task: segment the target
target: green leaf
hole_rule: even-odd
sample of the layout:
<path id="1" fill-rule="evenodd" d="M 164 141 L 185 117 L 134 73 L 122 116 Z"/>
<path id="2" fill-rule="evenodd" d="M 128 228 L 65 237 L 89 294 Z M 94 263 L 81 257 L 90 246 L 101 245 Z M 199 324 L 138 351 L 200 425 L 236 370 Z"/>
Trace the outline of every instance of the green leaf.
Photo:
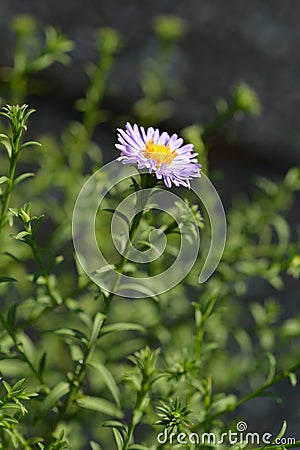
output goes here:
<path id="1" fill-rule="evenodd" d="M 118 421 L 107 421 L 102 424 L 103 427 L 107 427 L 112 428 L 113 433 L 116 441 L 118 450 L 122 450 L 123 448 L 123 444 L 125 437 L 127 434 L 127 427 L 122 423 Z"/>
<path id="2" fill-rule="evenodd" d="M 290 381 L 291 384 L 294 388 L 297 384 L 297 378 L 296 374 L 291 372 L 290 374 L 289 372 L 289 376 L 288 374 Z"/>
<path id="3" fill-rule="evenodd" d="M 89 339 L 89 347 L 90 347 L 95 343 L 98 338 L 105 316 L 103 314 L 99 313 L 98 312 L 95 316 L 93 323 L 93 325 Z"/>
<path id="4" fill-rule="evenodd" d="M 109 212 L 113 214 L 115 214 L 124 220 L 129 227 L 130 223 L 126 215 L 121 212 L 117 210 L 115 210 L 111 208 L 105 208 L 101 211 Z"/>
<path id="5" fill-rule="evenodd" d="M 41 378 L 43 377 L 43 375 L 46 364 L 47 353 L 45 352 L 44 352 L 39 362 L 38 367 L 38 373 Z"/>
<path id="6" fill-rule="evenodd" d="M 273 443 L 277 443 L 275 442 L 278 441 L 284 436 L 287 429 L 287 422 L 284 420 L 281 428 L 279 432 L 275 438 L 273 439 Z"/>
<path id="7" fill-rule="evenodd" d="M 203 313 L 203 322 L 205 322 L 212 314 L 214 310 L 214 307 L 216 303 L 218 294 L 217 291 L 218 290 L 216 290 L 212 292 L 204 308 Z"/>
<path id="8" fill-rule="evenodd" d="M 31 446 L 29 447 L 36 445 L 36 444 L 39 445 L 39 448 L 43 448 L 45 447 L 40 447 L 41 443 L 40 444 L 41 438 L 39 437 L 35 437 L 27 439 L 27 445 Z"/>
<path id="9" fill-rule="evenodd" d="M 19 380 L 13 385 L 12 390 L 14 392 L 15 392 L 23 388 L 24 383 L 26 379 L 24 378 L 23 378 Z"/>
<path id="10" fill-rule="evenodd" d="M 105 399 L 100 398 L 91 396 L 83 396 L 77 400 L 77 404 L 81 407 L 87 409 L 100 412 L 109 415 L 114 416 L 120 418 L 123 416 L 122 412 L 111 402 Z"/>
<path id="11" fill-rule="evenodd" d="M 112 421 L 106 421 L 101 425 L 104 427 L 114 428 L 118 429 L 120 433 L 124 436 L 127 434 L 127 430 L 126 426 L 122 423 L 118 421 L 110 420 Z"/>
<path id="12" fill-rule="evenodd" d="M 264 384 L 266 385 L 273 381 L 276 371 L 276 360 L 273 354 L 268 352 L 266 355 L 269 361 L 270 367 L 268 376 Z"/>
<path id="13" fill-rule="evenodd" d="M 213 408 L 215 412 L 226 410 L 229 410 L 236 404 L 237 400 L 236 396 L 232 394 L 227 395 L 223 394 L 219 398 L 212 403 L 212 408 Z"/>
<path id="14" fill-rule="evenodd" d="M 78 340 L 83 343 L 86 344 L 88 343 L 87 337 L 79 330 L 71 328 L 58 328 L 60 329 L 56 329 L 48 330 L 48 332 L 54 333 L 58 335 L 74 339 L 74 340 L 78 341 Z"/>
<path id="15" fill-rule="evenodd" d="M 30 233 L 26 231 L 22 231 L 20 232 L 16 235 L 13 237 L 17 240 L 24 241 L 26 241 L 25 238 L 25 237 L 30 236 Z"/>
<path id="16" fill-rule="evenodd" d="M 36 141 L 30 141 L 23 143 L 20 148 L 20 150 L 25 148 L 29 146 L 39 146 L 39 148 L 42 144 Z"/>
<path id="17" fill-rule="evenodd" d="M 132 331 L 139 331 L 143 333 L 145 332 L 145 328 L 142 326 L 138 324 L 127 322 L 121 322 L 115 324 L 104 326 L 101 333 L 102 336 L 113 332 Z"/>
<path id="18" fill-rule="evenodd" d="M 22 262 L 21 259 L 11 253 L 6 251 L 7 252 L 3 252 L 3 254 L 13 259 L 14 261 L 18 262 Z"/>
<path id="19" fill-rule="evenodd" d="M 22 181 L 30 177 L 32 177 L 36 174 L 32 173 L 24 173 L 20 175 L 14 180 L 14 186 L 15 186 Z"/>
<path id="20" fill-rule="evenodd" d="M 102 450 L 102 448 L 99 444 L 94 441 L 90 441 L 89 444 L 91 448 L 91 450 Z"/>
<path id="21" fill-rule="evenodd" d="M 0 184 L 2 184 L 8 181 L 10 179 L 6 176 L 1 176 L 0 179 Z"/>
<path id="22" fill-rule="evenodd" d="M 45 215 L 42 215 L 40 216 L 36 219 L 34 224 L 32 228 L 32 236 L 35 237 L 41 222 L 43 220 L 44 216 Z"/>
<path id="23" fill-rule="evenodd" d="M 109 390 L 113 397 L 118 407 L 120 408 L 120 391 L 116 383 L 114 378 L 111 373 L 104 365 L 99 362 L 89 362 L 88 365 L 98 371 L 103 381 Z"/>
<path id="24" fill-rule="evenodd" d="M 12 154 L 12 148 L 11 144 L 10 139 L 7 135 L 0 133 L 0 141 L 5 148 L 8 154 L 8 157 L 11 158 Z"/>
<path id="25" fill-rule="evenodd" d="M 16 282 L 18 281 L 14 278 L 10 277 L 0 277 L 0 283 L 9 282 Z"/>
<path id="26" fill-rule="evenodd" d="M 2 383 L 6 390 L 9 395 L 11 391 L 12 390 L 9 384 L 4 380 L 2 380 Z"/>
<path id="27" fill-rule="evenodd" d="M 114 428 L 113 427 L 113 432 L 115 440 L 117 445 L 117 449 L 120 450 L 124 449 L 123 448 L 123 444 L 124 440 L 118 429 Z"/>
<path id="28" fill-rule="evenodd" d="M 46 396 L 44 400 L 41 408 L 39 412 L 39 417 L 37 418 L 40 418 L 50 410 L 60 398 L 67 394 L 70 390 L 70 386 L 69 383 L 63 381 L 59 383 L 58 383 L 51 392 L 51 393 Z"/>
<path id="29" fill-rule="evenodd" d="M 12 330 L 14 329 L 16 314 L 16 310 L 19 304 L 15 303 L 9 308 L 7 315 L 7 324 L 11 331 Z"/>
<path id="30" fill-rule="evenodd" d="M 287 222 L 282 216 L 278 214 L 279 215 L 274 215 L 272 219 L 272 224 L 276 230 L 278 237 L 279 241 L 279 245 L 281 245 L 284 249 L 288 246 L 290 239 L 290 231 L 289 226 Z"/>
<path id="31" fill-rule="evenodd" d="M 131 283 L 127 284 L 122 284 L 121 288 L 120 289 L 117 293 L 118 295 L 122 295 L 122 293 L 128 291 L 132 291 L 140 293 L 145 295 L 145 298 L 151 298 L 157 302 L 159 300 L 156 294 L 150 289 L 149 288 L 138 283 Z"/>

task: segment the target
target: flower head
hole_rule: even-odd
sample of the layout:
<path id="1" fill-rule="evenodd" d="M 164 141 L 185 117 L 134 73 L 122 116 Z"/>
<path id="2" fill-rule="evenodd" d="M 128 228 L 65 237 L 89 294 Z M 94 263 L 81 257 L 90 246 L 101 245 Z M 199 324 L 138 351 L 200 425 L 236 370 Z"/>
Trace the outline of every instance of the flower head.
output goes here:
<path id="1" fill-rule="evenodd" d="M 177 134 L 170 135 L 165 132 L 161 132 L 157 129 L 150 127 L 146 129 L 135 124 L 133 126 L 127 122 L 125 130 L 118 129 L 118 143 L 115 147 L 121 151 L 121 156 L 117 159 L 124 164 L 137 164 L 138 169 L 147 169 L 151 173 L 155 173 L 157 179 L 162 179 L 169 189 L 172 185 L 190 187 L 190 180 L 195 177 L 200 177 L 200 171 L 201 165 L 197 163 L 197 153 L 193 153 L 193 144 L 187 144 L 183 145 L 183 139 L 179 138 Z"/>

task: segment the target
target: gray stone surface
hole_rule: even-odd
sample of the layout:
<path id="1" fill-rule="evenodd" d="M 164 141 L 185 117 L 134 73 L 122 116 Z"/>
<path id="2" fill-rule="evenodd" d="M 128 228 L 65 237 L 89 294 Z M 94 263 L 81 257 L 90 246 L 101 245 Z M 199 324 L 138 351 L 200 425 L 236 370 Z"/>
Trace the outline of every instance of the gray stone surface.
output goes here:
<path id="1" fill-rule="evenodd" d="M 51 24 L 57 26 L 66 34 L 76 41 L 75 62 L 72 67 L 48 72 L 61 96 L 74 97 L 82 93 L 86 80 L 82 70 L 82 65 L 92 57 L 93 30 L 100 26 L 114 26 L 125 36 L 125 45 L 119 56 L 117 66 L 113 73 L 113 79 L 118 88 L 118 98 L 114 105 L 124 111 L 140 96 L 137 79 L 141 58 L 153 52 L 154 41 L 151 32 L 151 20 L 156 15 L 166 13 L 178 15 L 186 21 L 188 31 L 180 44 L 172 72 L 187 87 L 186 94 L 178 101 L 174 127 L 180 127 L 195 122 L 207 123 L 212 116 L 214 99 L 221 96 L 227 96 L 234 83 L 240 80 L 245 81 L 257 91 L 262 103 L 262 113 L 259 119 L 249 118 L 236 127 L 238 141 L 253 152 L 263 154 L 285 165 L 300 162 L 300 54 L 299 50 L 300 34 L 300 3 L 293 0 L 254 0 L 250 2 L 245 0 L 162 0 L 158 1 L 134 0 L 125 2 L 121 0 L 74 0 L 70 1 L 2 0 L 0 8 L 0 24 L 2 32 L 0 59 L 1 65 L 11 58 L 12 37 L 9 31 L 9 18 L 18 13 L 29 13 L 38 18 L 42 24 Z"/>

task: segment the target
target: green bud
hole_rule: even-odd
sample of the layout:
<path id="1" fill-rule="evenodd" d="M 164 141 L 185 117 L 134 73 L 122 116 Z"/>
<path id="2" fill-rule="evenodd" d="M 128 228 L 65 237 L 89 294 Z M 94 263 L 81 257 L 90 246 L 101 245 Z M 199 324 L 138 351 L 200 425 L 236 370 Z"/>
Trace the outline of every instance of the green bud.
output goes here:
<path id="1" fill-rule="evenodd" d="M 257 96 L 254 90 L 250 88 L 247 84 L 241 83 L 237 85 L 235 92 L 235 103 L 237 110 L 250 113 L 250 114 L 257 115 L 260 113 L 260 104 Z"/>
<path id="2" fill-rule="evenodd" d="M 159 38 L 164 41 L 171 42 L 179 39 L 184 34 L 185 26 L 183 21 L 179 18 L 175 16 L 169 15 L 162 15 L 155 18 L 153 25 L 154 31 Z"/>

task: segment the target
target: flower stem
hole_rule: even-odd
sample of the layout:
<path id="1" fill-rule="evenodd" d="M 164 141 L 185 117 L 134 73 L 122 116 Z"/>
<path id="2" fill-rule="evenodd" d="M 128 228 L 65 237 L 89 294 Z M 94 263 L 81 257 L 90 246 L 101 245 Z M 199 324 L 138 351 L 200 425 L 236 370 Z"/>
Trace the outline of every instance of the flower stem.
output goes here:
<path id="1" fill-rule="evenodd" d="M 55 422 L 54 422 L 49 434 L 49 440 L 63 419 L 68 408 L 72 401 L 76 400 L 76 396 L 81 386 L 82 381 L 84 377 L 87 364 L 96 346 L 98 340 L 101 336 L 101 332 L 104 324 L 105 324 L 112 300 L 115 295 L 115 290 L 117 289 L 124 267 L 128 260 L 129 246 L 128 244 L 128 248 L 122 256 L 119 264 L 117 267 L 120 275 L 116 281 L 114 288 L 105 299 L 105 305 L 103 311 L 104 317 L 99 330 L 98 338 L 93 345 L 87 348 L 80 366 L 77 365 L 73 373 L 71 389 L 65 398 L 63 403 L 59 409 Z M 147 196 L 143 203 L 143 208 L 140 212 L 136 214 L 132 222 L 129 232 L 129 239 L 130 243 L 134 239 L 143 215 L 145 207 L 149 197 Z M 142 188 L 154 187 L 148 176 L 147 179 L 142 179 Z M 141 398 L 142 390 L 137 399 L 136 407 L 140 405 L 144 397 L 144 394 Z M 134 423 L 132 422 L 128 432 L 130 432 L 129 441 L 134 429 Z"/>
<path id="2" fill-rule="evenodd" d="M 132 438 L 136 423 L 136 415 L 140 413 L 140 410 L 145 398 L 146 397 L 149 390 L 149 388 L 143 385 L 141 389 L 138 393 L 136 401 L 133 412 L 131 418 L 128 430 L 123 445 L 122 450 L 127 450 Z"/>
<path id="3" fill-rule="evenodd" d="M 7 182 L 6 189 L 3 195 L 2 205 L 0 219 L 0 234 L 4 227 L 6 222 L 8 208 L 10 197 L 13 187 L 14 180 L 16 168 L 17 158 L 17 153 L 13 150 L 12 155 L 10 159 L 10 164 L 8 178 Z"/>

